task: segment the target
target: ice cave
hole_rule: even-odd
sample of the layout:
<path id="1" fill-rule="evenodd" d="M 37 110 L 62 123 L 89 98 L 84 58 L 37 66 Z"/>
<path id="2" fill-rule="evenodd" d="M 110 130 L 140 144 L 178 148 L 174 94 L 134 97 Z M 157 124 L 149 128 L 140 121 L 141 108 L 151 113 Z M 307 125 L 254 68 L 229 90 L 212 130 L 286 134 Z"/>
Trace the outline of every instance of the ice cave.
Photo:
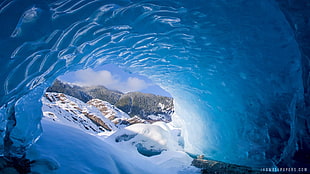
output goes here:
<path id="1" fill-rule="evenodd" d="M 112 1 L 90 0 L 5 0 L 0 3 L 0 55 L 1 59 L 0 110 L 0 156 L 22 157 L 39 138 L 42 132 L 41 123 L 42 112 L 40 99 L 46 89 L 58 76 L 71 71 L 95 67 L 106 64 L 114 64 L 127 71 L 141 74 L 149 78 L 171 94 L 175 100 L 175 112 L 181 117 L 173 121 L 182 128 L 182 135 L 184 139 L 184 148 L 187 153 L 197 155 L 202 154 L 208 158 L 225 162 L 253 167 L 310 167 L 310 127 L 309 74 L 310 2 L 306 0 L 253 0 L 249 1 L 241 0 L 228 1 L 224 0 L 193 1 L 187 0 L 116 0 Z M 116 157 L 113 164 L 117 166 L 117 161 L 121 157 Z M 123 165 L 122 169 L 131 167 Z"/>

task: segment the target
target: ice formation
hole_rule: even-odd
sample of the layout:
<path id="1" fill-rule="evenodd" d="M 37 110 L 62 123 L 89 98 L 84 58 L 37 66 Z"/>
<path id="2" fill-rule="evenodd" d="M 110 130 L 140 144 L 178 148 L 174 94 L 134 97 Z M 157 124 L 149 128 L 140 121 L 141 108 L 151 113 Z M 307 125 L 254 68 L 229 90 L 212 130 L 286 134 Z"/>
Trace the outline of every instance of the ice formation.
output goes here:
<path id="1" fill-rule="evenodd" d="M 39 108 L 44 89 L 58 76 L 65 72 L 105 64 L 115 64 L 129 71 L 145 75 L 172 94 L 175 100 L 175 110 L 180 119 L 173 120 L 174 124 L 181 127 L 185 149 L 192 154 L 202 154 L 213 159 L 256 167 L 266 167 L 278 165 L 289 166 L 297 165 L 299 161 L 293 155 L 301 149 L 309 149 L 308 136 L 309 120 L 304 109 L 304 87 L 307 87 L 307 70 L 294 34 L 293 28 L 283 14 L 276 2 L 266 0 L 236 1 L 220 1 L 216 0 L 204 1 L 162 1 L 152 0 L 130 1 L 124 0 L 108 1 L 92 0 L 88 1 L 80 0 L 39 1 L 5 0 L 0 3 L 0 46 L 1 68 L 0 103 L 0 152 L 7 155 L 22 156 L 27 148 L 37 140 L 41 132 L 40 120 L 42 113 Z"/>

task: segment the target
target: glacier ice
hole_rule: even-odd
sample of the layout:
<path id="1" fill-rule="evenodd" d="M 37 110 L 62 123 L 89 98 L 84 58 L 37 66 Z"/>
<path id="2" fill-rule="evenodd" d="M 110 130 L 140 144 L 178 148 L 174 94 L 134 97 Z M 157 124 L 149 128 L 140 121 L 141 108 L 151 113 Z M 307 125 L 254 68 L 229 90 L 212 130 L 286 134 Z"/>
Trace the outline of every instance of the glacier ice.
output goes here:
<path id="1" fill-rule="evenodd" d="M 309 137 L 309 119 L 303 109 L 304 105 L 303 88 L 301 53 L 291 27 L 276 2 L 265 0 L 244 1 L 240 0 L 230 1 L 164 1 L 153 0 L 129 1 L 118 0 L 113 2 L 96 0 L 88 1 L 73 0 L 45 1 L 34 1 L 6 0 L 0 3 L 0 22 L 1 26 L 0 41 L 1 73 L 0 98 L 1 134 L 0 153 L 20 156 L 37 138 L 41 129 L 39 121 L 42 114 L 38 108 L 41 104 L 38 100 L 42 95 L 44 90 L 57 76 L 69 71 L 86 68 L 90 68 L 103 64 L 115 64 L 129 71 L 145 75 L 172 94 L 176 103 L 176 112 L 180 119 L 173 121 L 182 128 L 185 149 L 190 153 L 199 154 L 218 160 L 257 167 L 267 167 L 277 165 L 294 166 L 293 156 L 298 146 Z M 302 148 L 309 148 L 309 144 L 305 143 Z"/>

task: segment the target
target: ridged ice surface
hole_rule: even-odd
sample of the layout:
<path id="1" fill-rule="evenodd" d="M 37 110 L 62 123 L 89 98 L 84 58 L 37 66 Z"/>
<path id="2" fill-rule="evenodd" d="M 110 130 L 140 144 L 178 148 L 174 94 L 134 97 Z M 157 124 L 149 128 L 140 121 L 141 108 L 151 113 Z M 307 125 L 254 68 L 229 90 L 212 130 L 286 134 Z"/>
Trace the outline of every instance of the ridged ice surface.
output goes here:
<path id="1" fill-rule="evenodd" d="M 266 167 L 276 165 L 283 159 L 290 159 L 296 148 L 298 123 L 295 122 L 295 111 L 302 99 L 302 87 L 300 54 L 292 32 L 282 13 L 274 2 L 266 0 L 236 1 L 217 0 L 201 1 L 161 1 L 93 0 L 25 1 L 21 0 L 13 1 L 4 0 L 0 5 L 0 52 L 1 64 L 0 109 L 2 136 L 2 142 L 6 131 L 14 144 L 5 143 L 5 153 L 20 154 L 38 137 L 40 112 L 34 111 L 43 93 L 43 89 L 59 75 L 65 72 L 107 63 L 116 64 L 129 71 L 145 75 L 171 93 L 175 99 L 176 112 L 183 120 L 175 121 L 182 126 L 186 150 L 192 153 L 205 155 L 214 159 L 257 167 L 261 166 Z M 12 127 L 10 122 L 16 118 L 17 125 Z M 29 96 L 34 99 L 27 103 Z M 21 98 L 31 90 L 29 95 Z M 25 130 L 22 134 L 19 130 Z"/>

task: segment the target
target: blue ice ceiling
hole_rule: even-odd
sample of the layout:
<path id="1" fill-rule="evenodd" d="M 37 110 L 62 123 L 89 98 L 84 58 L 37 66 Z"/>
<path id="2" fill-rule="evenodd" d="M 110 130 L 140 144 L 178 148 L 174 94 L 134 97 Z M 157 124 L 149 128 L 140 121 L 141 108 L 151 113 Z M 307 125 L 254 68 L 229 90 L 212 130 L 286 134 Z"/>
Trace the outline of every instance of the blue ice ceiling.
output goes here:
<path id="1" fill-rule="evenodd" d="M 69 71 L 96 66 L 102 64 L 115 64 L 129 71 L 145 75 L 172 94 L 175 99 L 176 111 L 182 120 L 177 123 L 182 126 L 186 151 L 195 154 L 202 154 L 213 159 L 256 167 L 283 166 L 292 166 L 302 164 L 305 160 L 295 155 L 309 148 L 309 130 L 309 121 L 305 107 L 305 89 L 309 86 L 304 82 L 308 77 L 301 44 L 296 38 L 296 29 L 288 19 L 289 9 L 286 14 L 282 12 L 292 4 L 279 4 L 273 0 L 229 1 L 222 0 L 196 1 L 155 1 L 136 1 L 118 0 L 114 1 L 88 0 L 61 0 L 57 1 L 23 0 L 10 1 L 6 0 L 0 3 L 0 41 L 1 75 L 0 97 L 1 139 L 0 146 L 1 153 L 6 155 L 21 156 L 40 134 L 40 99 L 45 89 L 57 76 Z"/>

